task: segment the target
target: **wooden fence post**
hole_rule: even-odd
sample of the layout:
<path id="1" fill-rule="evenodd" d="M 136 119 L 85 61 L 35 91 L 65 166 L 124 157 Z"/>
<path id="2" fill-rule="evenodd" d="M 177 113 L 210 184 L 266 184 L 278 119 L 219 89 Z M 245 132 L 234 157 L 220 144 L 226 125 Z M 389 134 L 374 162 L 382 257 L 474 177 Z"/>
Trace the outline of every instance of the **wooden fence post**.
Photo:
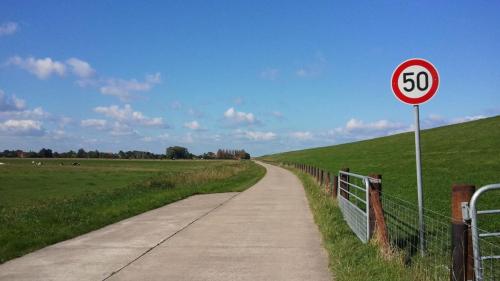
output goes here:
<path id="1" fill-rule="evenodd" d="M 326 193 L 329 194 L 330 192 L 330 172 L 327 172 L 326 174 L 325 189 Z"/>
<path id="2" fill-rule="evenodd" d="M 319 183 L 320 187 L 323 186 L 324 182 L 324 170 L 321 169 L 320 172 L 320 182 L 319 180 L 320 184 Z"/>
<path id="3" fill-rule="evenodd" d="M 455 281 L 461 281 L 472 280 L 473 276 L 473 262 L 471 249 L 472 247 L 470 239 L 471 235 L 470 226 L 463 220 L 462 209 L 462 202 L 467 202 L 468 204 L 475 190 L 475 185 L 461 185 L 453 185 L 452 188 L 451 210 L 452 216 L 452 235 L 451 239 L 452 245 L 452 259 L 450 273 L 450 280 Z"/>
<path id="4" fill-rule="evenodd" d="M 336 175 L 334 175 L 333 180 L 333 188 L 332 195 L 334 199 L 337 197 L 338 189 L 338 176 Z"/>
<path id="5" fill-rule="evenodd" d="M 370 235 L 375 237 L 375 240 L 378 244 L 384 256 L 390 253 L 390 244 L 387 226 L 385 221 L 383 207 L 381 198 L 382 194 L 382 182 L 381 184 L 382 175 L 375 174 L 369 176 L 372 178 L 378 180 L 378 182 L 370 182 L 369 188 L 370 208 L 370 225 L 371 231 Z"/>

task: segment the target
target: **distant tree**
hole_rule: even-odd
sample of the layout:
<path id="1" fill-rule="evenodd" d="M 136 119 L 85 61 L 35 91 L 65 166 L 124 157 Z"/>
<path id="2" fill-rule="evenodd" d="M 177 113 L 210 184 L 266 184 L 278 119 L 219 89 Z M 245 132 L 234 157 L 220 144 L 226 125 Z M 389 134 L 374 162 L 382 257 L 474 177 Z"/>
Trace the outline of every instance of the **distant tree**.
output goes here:
<path id="1" fill-rule="evenodd" d="M 207 153 L 202 154 L 200 158 L 205 159 L 216 159 L 217 155 L 215 153 L 211 152 L 207 152 Z"/>
<path id="2" fill-rule="evenodd" d="M 166 150 L 166 158 L 171 159 L 190 159 L 192 154 L 190 154 L 187 148 L 179 146 L 171 146 L 173 147 L 168 147 Z"/>
<path id="3" fill-rule="evenodd" d="M 76 154 L 76 157 L 79 158 L 87 158 L 88 155 L 86 151 L 82 148 L 80 148 Z"/>
<path id="4" fill-rule="evenodd" d="M 53 153 L 51 149 L 47 149 L 43 148 L 39 151 L 38 155 L 39 157 L 46 158 L 51 158 L 53 157 Z"/>

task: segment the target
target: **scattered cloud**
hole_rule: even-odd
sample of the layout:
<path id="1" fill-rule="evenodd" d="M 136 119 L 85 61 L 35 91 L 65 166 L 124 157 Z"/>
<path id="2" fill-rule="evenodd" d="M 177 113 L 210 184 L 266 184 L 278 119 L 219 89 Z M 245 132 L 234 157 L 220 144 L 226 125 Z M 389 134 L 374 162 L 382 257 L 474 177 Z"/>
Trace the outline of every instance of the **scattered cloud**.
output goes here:
<path id="1" fill-rule="evenodd" d="M 260 74 L 260 77 L 265 80 L 275 81 L 276 80 L 279 78 L 279 70 L 275 68 L 267 68 L 263 70 L 262 70 Z"/>
<path id="2" fill-rule="evenodd" d="M 94 108 L 94 111 L 104 115 L 122 123 L 140 125 L 144 126 L 161 127 L 165 127 L 166 125 L 161 117 L 150 118 L 146 116 L 142 113 L 138 111 L 134 111 L 130 105 L 127 104 L 123 107 L 121 107 L 116 105 L 112 105 L 108 107 L 104 106 L 101 106 Z"/>
<path id="3" fill-rule="evenodd" d="M 14 120 L 10 119 L 12 120 L 7 120 L 3 122 L 0 122 L 0 133 L 3 135 L 26 136 L 39 136 L 43 135 L 46 131 L 42 128 L 42 124 L 40 121 L 32 120 Z"/>
<path id="4" fill-rule="evenodd" d="M 77 58 L 71 58 L 66 61 L 66 64 L 70 66 L 73 74 L 80 78 L 89 78 L 95 74 L 95 70 L 91 67 L 89 63 L 84 61 Z"/>
<path id="5" fill-rule="evenodd" d="M 344 126 L 335 129 L 335 135 L 341 137 L 345 139 L 364 139 L 387 135 L 396 133 L 409 129 L 407 125 L 397 122 L 393 122 L 386 120 L 380 120 L 372 122 L 366 122 L 359 120 L 355 118 L 351 118 Z"/>
<path id="6" fill-rule="evenodd" d="M 236 136 L 240 138 L 245 138 L 252 141 L 269 141 L 274 140 L 277 138 L 277 134 L 273 132 L 269 131 L 268 132 L 260 131 L 239 130 L 236 131 Z"/>
<path id="7" fill-rule="evenodd" d="M 201 127 L 199 123 L 197 123 L 199 122 L 195 120 L 190 122 L 184 123 L 184 127 L 192 130 L 197 130 L 201 129 Z"/>
<path id="8" fill-rule="evenodd" d="M 160 73 L 157 73 L 153 75 L 147 75 L 144 81 L 142 82 L 135 79 L 128 80 L 112 78 L 106 80 L 100 88 L 100 92 L 105 95 L 109 95 L 118 97 L 121 101 L 126 101 L 133 97 L 133 93 L 140 92 L 145 92 L 151 90 L 154 85 L 161 82 L 161 77 Z"/>
<path id="9" fill-rule="evenodd" d="M 18 98 L 14 95 L 10 96 L 10 97 L 5 94 L 1 89 L 0 92 L 0 112 L 5 111 L 19 111 L 25 109 L 27 103 L 23 100 Z"/>
<path id="10" fill-rule="evenodd" d="M 19 27 L 17 23 L 15 22 L 6 22 L 0 25 L 0 37 L 2 36 L 11 35 L 15 33 L 19 30 Z"/>
<path id="11" fill-rule="evenodd" d="M 224 112 L 224 118 L 232 124 L 237 124 L 248 125 L 255 124 L 257 121 L 253 113 L 251 113 L 239 112 L 232 107 L 230 108 Z"/>
<path id="12" fill-rule="evenodd" d="M 108 122 L 107 124 L 107 120 L 101 119 L 83 119 L 85 120 L 81 120 L 81 126 L 84 127 L 91 127 L 99 130 L 103 130 L 107 128 Z"/>
<path id="13" fill-rule="evenodd" d="M 487 118 L 487 116 L 482 114 L 478 115 L 467 116 L 452 118 L 446 118 L 440 115 L 434 114 L 430 114 L 428 117 L 424 118 L 421 122 L 421 126 L 424 128 L 431 128 L 441 126 L 466 122 L 473 121 L 485 118 Z"/>
<path id="14" fill-rule="evenodd" d="M 294 132 L 290 133 L 290 135 L 293 139 L 302 140 L 300 141 L 309 140 L 313 139 L 313 134 L 311 132 L 307 131 L 296 131 L 298 132 Z"/>
<path id="15" fill-rule="evenodd" d="M 15 56 L 8 59 L 7 64 L 10 65 L 14 65 L 31 73 L 38 77 L 40 79 L 46 79 L 53 75 L 64 76 L 66 71 L 65 63 L 53 60 L 49 57 L 41 59 L 37 59 L 33 57 L 23 58 Z"/>
<path id="16" fill-rule="evenodd" d="M 145 142 L 149 142 L 164 141 L 169 139 L 170 137 L 170 135 L 166 133 L 155 136 L 146 136 L 141 139 L 141 140 Z"/>

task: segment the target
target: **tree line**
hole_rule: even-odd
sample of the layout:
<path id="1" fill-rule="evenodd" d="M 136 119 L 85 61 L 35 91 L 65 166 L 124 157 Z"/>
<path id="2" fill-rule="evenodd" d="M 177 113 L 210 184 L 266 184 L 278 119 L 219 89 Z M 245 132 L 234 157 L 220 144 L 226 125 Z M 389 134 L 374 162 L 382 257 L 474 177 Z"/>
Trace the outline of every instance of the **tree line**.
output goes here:
<path id="1" fill-rule="evenodd" d="M 217 153 L 209 152 L 199 155 L 195 155 L 189 152 L 187 148 L 179 146 L 174 146 L 166 148 L 166 154 L 157 154 L 149 152 L 133 150 L 134 151 L 124 151 L 120 150 L 118 153 L 106 152 L 101 152 L 97 150 L 93 150 L 85 151 L 82 147 L 76 151 L 71 150 L 67 152 L 62 152 L 60 153 L 47 148 L 43 148 L 37 152 L 35 151 L 30 151 L 26 152 L 22 150 L 8 150 L 0 151 L 0 157 L 15 158 L 89 158 L 112 159 L 250 159 L 250 154 L 243 150 L 235 150 L 219 149 Z"/>

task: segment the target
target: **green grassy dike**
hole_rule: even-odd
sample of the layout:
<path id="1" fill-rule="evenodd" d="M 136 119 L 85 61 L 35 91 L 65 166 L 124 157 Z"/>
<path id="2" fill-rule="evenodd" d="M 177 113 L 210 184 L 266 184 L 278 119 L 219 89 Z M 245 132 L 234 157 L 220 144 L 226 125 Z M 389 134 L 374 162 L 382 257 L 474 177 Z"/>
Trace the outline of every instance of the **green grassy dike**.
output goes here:
<path id="1" fill-rule="evenodd" d="M 0 207 L 0 263 L 44 247 L 88 232 L 133 216 L 197 194 L 228 192 L 241 192 L 254 184 L 265 175 L 266 169 L 250 161 L 221 161 L 219 162 L 207 162 L 206 167 L 197 167 L 191 170 L 171 172 L 167 170 L 149 177 L 138 182 L 131 182 L 119 188 L 115 188 L 90 190 L 76 195 L 54 196 L 30 201 L 30 204 L 15 204 L 15 201 L 5 202 Z M 2 194 L 14 196 L 7 190 L 2 190 Z M 201 165 L 193 161 L 192 166 Z M 36 190 L 35 183 L 31 189 Z M 13 176 L 22 173 L 16 172 Z M 66 188 L 62 186 L 56 189 Z"/>
<path id="2" fill-rule="evenodd" d="M 287 168 L 296 174 L 303 184 L 315 222 L 318 226 L 323 238 L 323 244 L 329 256 L 329 266 L 334 275 L 335 281 L 340 281 L 395 280 L 405 281 L 408 280 L 415 280 L 409 270 L 400 262 L 397 259 L 389 261 L 382 258 L 376 246 L 372 244 L 363 244 L 354 234 L 345 222 L 336 201 L 325 194 L 324 188 L 320 188 L 310 176 L 296 169 Z"/>

